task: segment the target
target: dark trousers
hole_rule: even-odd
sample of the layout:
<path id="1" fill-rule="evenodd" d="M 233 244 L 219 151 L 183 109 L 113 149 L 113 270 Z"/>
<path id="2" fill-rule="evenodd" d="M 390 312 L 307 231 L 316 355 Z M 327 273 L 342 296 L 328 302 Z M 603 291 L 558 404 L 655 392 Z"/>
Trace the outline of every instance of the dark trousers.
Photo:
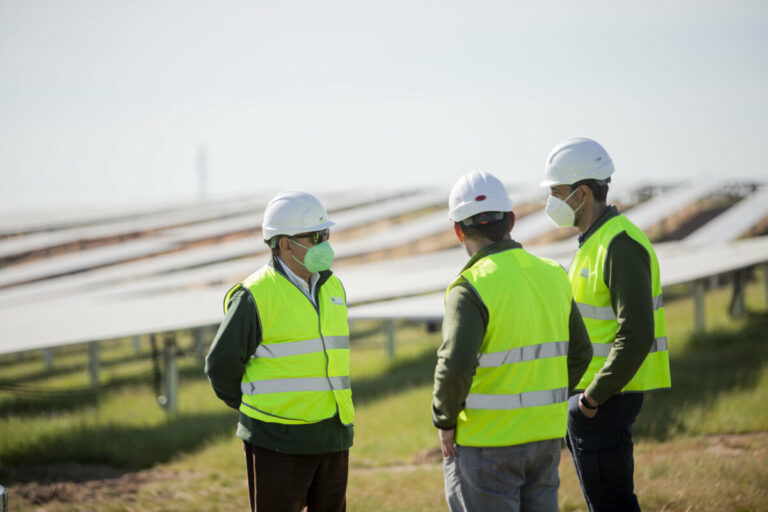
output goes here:
<path id="1" fill-rule="evenodd" d="M 346 508 L 346 492 L 348 473 L 348 451 L 314 455 L 293 455 L 270 450 L 244 443 L 244 447 L 248 478 L 251 512 L 299 512 L 306 506 L 308 512 L 344 512 Z"/>
<path id="2" fill-rule="evenodd" d="M 571 396 L 568 403 L 568 428 L 566 444 L 571 454 L 586 502 L 591 512 L 605 512 L 609 511 L 626 512 L 641 511 L 634 491 L 633 476 L 634 467 L 632 433 L 632 426 L 642 406 L 643 399 L 642 393 L 627 393 L 613 396 L 600 406 L 594 419 L 587 419 L 578 408 L 578 394 Z"/>

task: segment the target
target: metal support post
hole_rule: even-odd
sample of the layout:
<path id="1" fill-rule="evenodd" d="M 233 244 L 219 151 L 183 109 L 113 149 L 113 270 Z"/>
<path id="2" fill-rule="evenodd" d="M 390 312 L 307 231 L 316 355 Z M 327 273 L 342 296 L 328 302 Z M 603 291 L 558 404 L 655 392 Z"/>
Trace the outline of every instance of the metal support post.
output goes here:
<path id="1" fill-rule="evenodd" d="M 132 341 L 135 355 L 137 356 L 140 355 L 140 338 L 137 334 L 136 336 L 133 336 Z"/>
<path id="2" fill-rule="evenodd" d="M 173 336 L 169 336 L 164 339 L 163 358 L 163 388 L 166 400 L 165 408 L 168 413 L 174 413 L 178 412 L 178 370 L 176 357 L 177 349 L 175 340 Z"/>
<path id="3" fill-rule="evenodd" d="M 99 341 L 93 341 L 89 343 L 89 370 L 91 381 L 91 385 L 94 387 L 98 387 L 99 383 L 99 373 L 100 369 L 99 354 Z"/>
<path id="4" fill-rule="evenodd" d="M 705 332 L 705 281 L 701 279 L 692 283 L 693 290 L 694 312 L 694 332 Z"/>
<path id="5" fill-rule="evenodd" d="M 733 285 L 733 293 L 729 309 L 730 313 L 733 318 L 740 318 L 744 317 L 746 313 L 745 300 L 746 274 L 746 270 L 741 269 L 734 272 L 732 277 Z"/>
<path id="6" fill-rule="evenodd" d="M 208 329 L 203 327 L 199 327 L 194 330 L 195 353 L 198 359 L 204 360 L 205 356 L 206 344 L 206 340 L 208 332 Z"/>
<path id="7" fill-rule="evenodd" d="M 0 486 L 0 512 L 7 512 L 8 501 L 7 496 L 7 489 L 1 485 Z"/>
<path id="8" fill-rule="evenodd" d="M 51 371 L 53 368 L 53 352 L 52 348 L 44 348 L 43 351 L 44 365 L 46 371 Z"/>
<path id="9" fill-rule="evenodd" d="M 762 266 L 762 271 L 764 283 L 764 287 L 765 297 L 766 306 L 768 306 L 768 264 L 766 264 Z"/>
<path id="10" fill-rule="evenodd" d="M 388 355 L 391 359 L 395 357 L 395 328 L 394 319 L 389 319 L 385 321 L 385 327 L 386 347 Z"/>

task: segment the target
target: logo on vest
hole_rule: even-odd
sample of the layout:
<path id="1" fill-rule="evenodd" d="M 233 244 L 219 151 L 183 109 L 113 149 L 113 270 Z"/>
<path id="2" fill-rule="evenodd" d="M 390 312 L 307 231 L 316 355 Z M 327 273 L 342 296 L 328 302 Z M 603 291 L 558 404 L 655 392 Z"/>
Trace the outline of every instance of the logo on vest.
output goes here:
<path id="1" fill-rule="evenodd" d="M 332 297 L 334 296 L 330 297 L 331 303 L 334 305 L 344 305 L 344 301 L 342 297 Z"/>
<path id="2" fill-rule="evenodd" d="M 590 272 L 588 267 L 583 267 L 580 272 L 580 276 L 587 279 L 589 278 Z"/>

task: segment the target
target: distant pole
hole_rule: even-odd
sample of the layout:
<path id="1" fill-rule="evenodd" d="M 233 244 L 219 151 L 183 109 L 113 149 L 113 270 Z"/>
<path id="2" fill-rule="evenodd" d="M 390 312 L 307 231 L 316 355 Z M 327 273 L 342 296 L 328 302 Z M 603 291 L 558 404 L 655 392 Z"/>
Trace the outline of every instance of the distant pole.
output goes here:
<path id="1" fill-rule="evenodd" d="M 700 333 L 705 331 L 705 281 L 702 279 L 692 282 L 694 307 L 694 332 Z"/>
<path id="2" fill-rule="evenodd" d="M 746 270 L 742 269 L 736 271 L 732 274 L 733 290 L 733 294 L 730 305 L 730 313 L 733 318 L 742 318 L 746 313 L 745 299 L 746 275 Z"/>
<path id="3" fill-rule="evenodd" d="M 164 341 L 163 359 L 164 363 L 163 385 L 166 400 L 165 404 L 165 408 L 168 413 L 174 413 L 178 412 L 178 394 L 179 380 L 177 362 L 176 358 L 177 352 L 175 337 L 171 335 L 166 337 Z"/>
<path id="4" fill-rule="evenodd" d="M 53 368 L 53 352 L 52 348 L 48 347 L 48 348 L 43 349 L 44 363 L 46 371 L 51 371 Z"/>
<path id="5" fill-rule="evenodd" d="M 193 330 L 194 333 L 195 349 L 196 356 L 202 361 L 205 359 L 206 340 L 208 333 L 208 329 L 205 327 L 198 327 Z"/>
<path id="6" fill-rule="evenodd" d="M 764 264 L 762 267 L 762 271 L 764 282 L 764 287 L 766 306 L 768 306 L 768 264 Z"/>
<path id="7" fill-rule="evenodd" d="M 199 200 L 207 197 L 208 179 L 208 157 L 207 146 L 203 144 L 198 145 L 197 158 L 198 189 Z"/>
<path id="8" fill-rule="evenodd" d="M 395 326 L 394 319 L 386 319 L 385 322 L 385 335 L 386 347 L 389 358 L 393 359 L 395 355 Z"/>
<path id="9" fill-rule="evenodd" d="M 88 343 L 89 351 L 89 370 L 91 381 L 91 385 L 94 387 L 98 387 L 99 383 L 99 341 L 93 341 Z"/>

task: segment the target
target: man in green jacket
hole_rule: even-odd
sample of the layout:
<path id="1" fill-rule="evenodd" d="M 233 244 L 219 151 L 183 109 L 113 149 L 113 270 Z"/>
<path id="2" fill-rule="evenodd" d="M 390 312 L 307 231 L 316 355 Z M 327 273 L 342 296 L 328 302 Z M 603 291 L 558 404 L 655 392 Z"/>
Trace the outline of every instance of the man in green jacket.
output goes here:
<path id="1" fill-rule="evenodd" d="M 671 387 L 665 321 L 658 262 L 654 251 L 646 236 L 614 207 L 606 204 L 608 184 L 614 171 L 613 162 L 603 147 L 592 139 L 572 138 L 559 143 L 549 155 L 545 168 L 545 179 L 540 186 L 551 188 L 545 212 L 558 227 L 575 226 L 579 231 L 579 248 L 569 269 L 572 290 L 593 344 L 594 359 L 577 387 L 579 392 L 570 397 L 567 443 L 590 511 L 640 511 L 633 484 L 633 459 L 632 426 L 642 406 L 644 391 Z"/>
<path id="2" fill-rule="evenodd" d="M 267 206 L 263 221 L 263 237 L 273 253 L 270 262 L 230 290 L 225 299 L 226 315 L 206 357 L 205 371 L 217 396 L 229 406 L 239 410 L 237 436 L 244 441 L 251 511 L 301 511 L 306 505 L 309 510 L 333 512 L 345 510 L 348 469 L 348 451 L 353 442 L 353 409 L 349 377 L 349 335 L 345 292 L 339 280 L 330 271 L 333 253 L 328 240 L 331 225 L 324 207 L 314 196 L 299 191 L 278 194 Z"/>
<path id="3" fill-rule="evenodd" d="M 531 255 L 509 236 L 514 223 L 511 201 L 502 183 L 489 173 L 473 172 L 460 178 L 450 193 L 449 206 L 455 234 L 472 258 L 446 291 L 443 336 L 434 377 L 433 422 L 438 429 L 444 460 L 446 497 L 450 510 L 556 511 L 561 438 L 566 432 L 568 391 L 576 385 L 589 364 L 592 353 L 588 335 L 572 297 L 566 273 L 558 263 Z"/>

